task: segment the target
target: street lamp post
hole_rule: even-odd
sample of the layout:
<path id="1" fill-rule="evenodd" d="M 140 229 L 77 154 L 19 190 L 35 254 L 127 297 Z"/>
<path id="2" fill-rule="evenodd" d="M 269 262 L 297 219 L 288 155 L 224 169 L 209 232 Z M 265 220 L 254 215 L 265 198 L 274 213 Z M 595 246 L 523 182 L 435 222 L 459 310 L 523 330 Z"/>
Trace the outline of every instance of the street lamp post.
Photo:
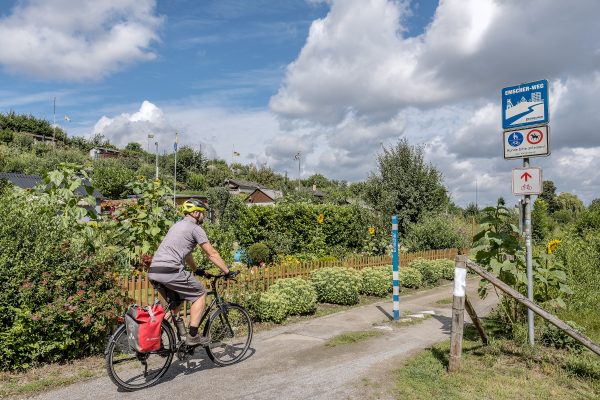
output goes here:
<path id="1" fill-rule="evenodd" d="M 155 178 L 157 179 L 159 178 L 159 174 L 158 157 L 158 141 L 156 141 L 155 144 L 155 153 L 156 171 Z"/>

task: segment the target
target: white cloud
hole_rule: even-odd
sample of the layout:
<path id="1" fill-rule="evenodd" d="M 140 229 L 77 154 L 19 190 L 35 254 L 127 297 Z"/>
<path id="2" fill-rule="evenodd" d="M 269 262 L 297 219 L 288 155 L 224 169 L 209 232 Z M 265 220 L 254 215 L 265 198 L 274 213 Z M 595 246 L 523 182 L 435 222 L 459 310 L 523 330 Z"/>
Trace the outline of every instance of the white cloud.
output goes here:
<path id="1" fill-rule="evenodd" d="M 582 174 L 566 177 L 556 161 L 559 156 L 569 158 L 577 147 L 596 149 L 600 146 L 598 102 L 596 94 L 600 88 L 600 26 L 596 22 L 600 7 L 598 2 L 586 0 L 573 4 L 563 1 L 441 0 L 430 24 L 420 36 L 403 37 L 410 9 L 404 0 L 330 0 L 331 10 L 324 18 L 314 21 L 305 44 L 297 59 L 288 66 L 284 82 L 270 102 L 270 109 L 282 119 L 282 129 L 293 130 L 296 125 L 313 132 L 312 137 L 322 143 L 306 159 L 315 161 L 313 170 L 325 170 L 337 178 L 362 179 L 375 167 L 374 157 L 381 143 L 392 144 L 399 136 L 406 136 L 412 144 L 426 144 L 427 159 L 444 173 L 445 181 L 455 200 L 464 205 L 478 197 L 481 203 L 493 203 L 498 196 L 510 196 L 510 170 L 519 163 L 503 160 L 500 115 L 500 91 L 503 86 L 546 78 L 551 82 L 551 143 L 554 151 L 550 158 L 533 160 L 545 168 L 544 177 L 555 182 L 560 191 L 580 192 L 586 202 L 600 190 L 600 182 L 592 178 L 583 179 Z"/>
<path id="2" fill-rule="evenodd" d="M 157 32 L 162 23 L 162 18 L 155 14 L 155 0 L 122 0 L 106 1 L 84 0 L 77 1 L 65 0 L 46 1 L 42 0 L 27 0 L 17 3 L 9 15 L 0 20 L 0 62 L 7 71 L 46 80 L 80 81 L 100 79 L 135 62 L 151 60 L 156 57 L 150 48 L 151 43 L 159 39 Z"/>

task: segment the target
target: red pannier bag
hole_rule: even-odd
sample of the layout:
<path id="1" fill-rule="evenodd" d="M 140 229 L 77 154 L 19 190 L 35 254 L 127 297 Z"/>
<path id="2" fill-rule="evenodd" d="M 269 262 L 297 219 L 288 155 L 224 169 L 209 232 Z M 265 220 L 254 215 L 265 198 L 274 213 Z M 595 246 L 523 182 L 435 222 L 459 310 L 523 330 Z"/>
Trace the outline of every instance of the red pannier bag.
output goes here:
<path id="1" fill-rule="evenodd" d="M 163 308 L 159 302 L 151 306 L 141 307 L 135 304 L 130 306 L 125 315 L 125 321 L 128 338 L 128 342 L 131 348 L 140 353 L 160 350 L 161 344 L 161 326 L 165 313 Z"/>

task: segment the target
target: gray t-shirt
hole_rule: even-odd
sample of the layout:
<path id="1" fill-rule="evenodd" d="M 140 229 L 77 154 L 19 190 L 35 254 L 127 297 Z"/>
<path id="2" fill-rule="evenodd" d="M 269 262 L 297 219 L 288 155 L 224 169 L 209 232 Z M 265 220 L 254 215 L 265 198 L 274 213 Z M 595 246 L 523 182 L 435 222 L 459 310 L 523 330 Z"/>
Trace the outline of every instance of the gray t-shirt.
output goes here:
<path id="1" fill-rule="evenodd" d="M 155 267 L 162 267 L 173 268 L 174 272 L 184 269 L 184 259 L 188 254 L 192 252 L 196 245 L 208 242 L 207 236 L 204 230 L 190 217 L 184 217 L 184 219 L 176 223 L 171 227 L 154 255 L 150 268 Z"/>

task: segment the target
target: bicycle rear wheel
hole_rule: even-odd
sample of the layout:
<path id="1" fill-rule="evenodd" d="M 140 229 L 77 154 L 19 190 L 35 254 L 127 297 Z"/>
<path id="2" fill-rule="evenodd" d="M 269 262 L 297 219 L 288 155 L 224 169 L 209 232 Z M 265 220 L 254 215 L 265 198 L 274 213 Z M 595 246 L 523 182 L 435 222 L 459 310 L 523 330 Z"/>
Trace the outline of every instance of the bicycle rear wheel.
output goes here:
<path id="1" fill-rule="evenodd" d="M 105 355 L 107 372 L 113 383 L 122 389 L 128 391 L 132 391 L 146 388 L 155 384 L 167 371 L 173 358 L 173 353 L 171 349 L 174 348 L 175 342 L 173 331 L 169 324 L 163 320 L 161 327 L 161 349 L 157 351 L 145 353 L 138 353 L 129 346 L 125 325 L 121 325 L 115 332 L 108 343 Z"/>
<path id="2" fill-rule="evenodd" d="M 204 335 L 210 338 L 211 342 L 206 348 L 209 358 L 218 365 L 223 366 L 230 365 L 239 361 L 246 353 L 251 343 L 253 332 L 252 322 L 248 313 L 244 308 L 236 304 L 226 303 L 222 308 L 218 308 L 212 315 L 207 324 L 204 330 Z"/>

